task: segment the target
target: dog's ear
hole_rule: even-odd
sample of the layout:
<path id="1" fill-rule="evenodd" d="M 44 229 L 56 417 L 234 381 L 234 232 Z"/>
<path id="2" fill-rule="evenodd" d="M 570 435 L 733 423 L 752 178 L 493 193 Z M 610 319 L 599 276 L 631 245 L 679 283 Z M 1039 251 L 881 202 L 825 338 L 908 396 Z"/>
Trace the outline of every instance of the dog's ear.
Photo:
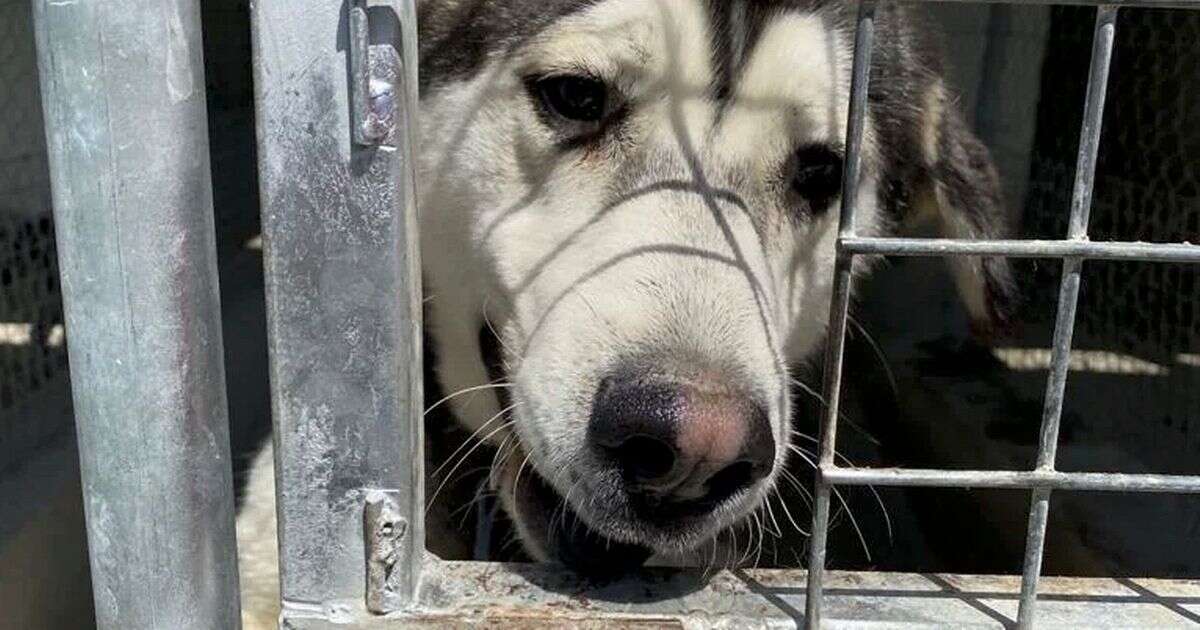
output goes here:
<path id="1" fill-rule="evenodd" d="M 914 192 L 921 214 L 933 216 L 941 237 L 957 239 L 1009 239 L 1014 231 L 1013 218 L 1004 202 L 998 173 L 988 149 L 968 127 L 962 115 L 939 82 L 931 87 L 923 114 L 919 138 L 924 167 Z M 1004 333 L 1009 325 L 1016 298 L 1010 263 L 1006 258 L 978 257 L 954 257 L 949 260 L 956 284 L 971 319 L 973 332 L 986 339 Z"/>

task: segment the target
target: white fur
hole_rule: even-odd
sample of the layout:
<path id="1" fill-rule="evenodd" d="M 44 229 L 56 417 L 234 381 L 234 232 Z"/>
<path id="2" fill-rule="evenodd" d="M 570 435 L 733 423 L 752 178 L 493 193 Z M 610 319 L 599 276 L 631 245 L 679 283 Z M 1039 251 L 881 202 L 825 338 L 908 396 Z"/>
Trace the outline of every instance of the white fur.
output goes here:
<path id="1" fill-rule="evenodd" d="M 277 628 L 280 606 L 280 599 L 273 457 L 273 450 L 269 445 L 257 455 L 250 470 L 243 506 L 236 521 L 236 530 L 239 547 L 239 572 L 243 630 L 264 630 Z"/>

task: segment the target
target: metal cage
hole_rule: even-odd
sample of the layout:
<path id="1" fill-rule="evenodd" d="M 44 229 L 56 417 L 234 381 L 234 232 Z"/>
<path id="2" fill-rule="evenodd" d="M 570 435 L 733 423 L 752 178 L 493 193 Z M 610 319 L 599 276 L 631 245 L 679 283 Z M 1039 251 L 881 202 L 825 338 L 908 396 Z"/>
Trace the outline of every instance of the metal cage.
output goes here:
<path id="1" fill-rule="evenodd" d="M 1200 476 L 1058 472 L 1055 457 L 1082 267 L 1088 259 L 1200 263 L 1200 245 L 1088 241 L 1087 228 L 1117 7 L 1200 7 L 1196 0 L 1077 1 L 1098 7 L 1068 235 L 1054 241 L 965 241 L 857 237 L 853 223 L 877 1 L 859 4 L 835 288 L 824 376 L 825 400 L 808 571 L 734 570 L 704 579 L 687 572 L 648 572 L 614 584 L 591 584 L 544 567 L 442 561 L 424 552 L 420 277 L 416 235 L 412 129 L 418 89 L 414 0 L 257 0 L 251 7 L 269 320 L 283 628 L 498 625 L 563 626 L 740 627 L 974 626 L 1052 627 L 1144 627 L 1200 624 L 1200 583 L 1168 580 L 1040 579 L 1051 491 L 1200 493 Z M 55 214 L 98 622 L 102 628 L 227 628 L 239 625 L 237 572 L 198 7 L 194 0 L 75 2 L 34 0 Z M 834 458 L 852 266 L 861 255 L 1044 257 L 1064 261 L 1036 469 L 964 471 L 844 468 Z M 865 485 L 1028 489 L 1031 497 L 1023 574 L 1020 578 L 831 573 L 824 566 L 833 487 Z"/>

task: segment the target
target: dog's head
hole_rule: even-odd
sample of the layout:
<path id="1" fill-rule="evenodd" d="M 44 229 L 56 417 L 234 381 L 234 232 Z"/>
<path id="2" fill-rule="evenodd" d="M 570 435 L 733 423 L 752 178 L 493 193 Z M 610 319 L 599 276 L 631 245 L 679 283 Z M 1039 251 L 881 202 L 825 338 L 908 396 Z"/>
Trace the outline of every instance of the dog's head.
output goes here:
<path id="1" fill-rule="evenodd" d="M 494 480 L 529 552 L 541 558 L 639 561 L 652 552 L 676 554 L 699 546 L 761 505 L 787 458 L 791 433 L 790 366 L 813 355 L 824 335 L 831 298 L 853 46 L 852 23 L 840 7 L 811 2 L 696 0 L 575 0 L 512 2 L 459 0 L 423 4 L 422 240 L 440 380 L 454 401 L 457 416 L 481 438 L 502 446 Z M 881 15 L 856 224 L 858 234 L 885 234 L 918 210 L 931 210 L 949 236 L 1000 236 L 1004 226 L 992 162 L 949 103 L 933 56 L 921 47 L 909 19 L 889 9 Z M 1008 277 L 1003 261 L 962 261 L 956 274 L 970 310 L 978 322 L 993 321 Z"/>

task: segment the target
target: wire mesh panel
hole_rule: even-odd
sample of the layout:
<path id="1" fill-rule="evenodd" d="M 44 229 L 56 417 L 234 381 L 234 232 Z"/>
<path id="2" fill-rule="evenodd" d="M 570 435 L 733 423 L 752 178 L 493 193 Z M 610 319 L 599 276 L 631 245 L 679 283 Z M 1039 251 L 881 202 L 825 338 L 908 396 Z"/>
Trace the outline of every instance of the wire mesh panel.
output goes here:
<path id="1" fill-rule="evenodd" d="M 1200 493 L 1200 476 L 1174 476 L 1055 472 L 1055 459 L 1084 260 L 1109 259 L 1169 262 L 1200 262 L 1200 246 L 1188 244 L 1088 243 L 1087 233 L 1103 113 L 1116 25 L 1117 6 L 1108 3 L 1097 9 L 1078 157 L 1065 241 L 1040 242 L 961 242 L 905 239 L 854 238 L 854 224 L 859 164 L 875 25 L 875 2 L 861 4 L 857 25 L 845 184 L 843 192 L 838 260 L 825 371 L 825 396 L 829 402 L 823 418 L 820 466 L 816 484 L 806 623 L 811 628 L 821 627 L 827 537 L 832 490 L 835 484 L 925 485 L 947 487 L 1008 487 L 1032 489 L 1018 619 L 1019 628 L 1033 628 L 1052 488 L 1103 491 L 1163 491 Z M 921 470 L 851 471 L 840 468 L 835 458 L 836 434 L 841 388 L 842 368 L 854 256 L 866 253 L 898 255 L 965 255 L 1059 257 L 1064 261 L 1053 340 L 1050 374 L 1047 382 L 1036 469 L 1032 471 L 935 471 Z"/>

